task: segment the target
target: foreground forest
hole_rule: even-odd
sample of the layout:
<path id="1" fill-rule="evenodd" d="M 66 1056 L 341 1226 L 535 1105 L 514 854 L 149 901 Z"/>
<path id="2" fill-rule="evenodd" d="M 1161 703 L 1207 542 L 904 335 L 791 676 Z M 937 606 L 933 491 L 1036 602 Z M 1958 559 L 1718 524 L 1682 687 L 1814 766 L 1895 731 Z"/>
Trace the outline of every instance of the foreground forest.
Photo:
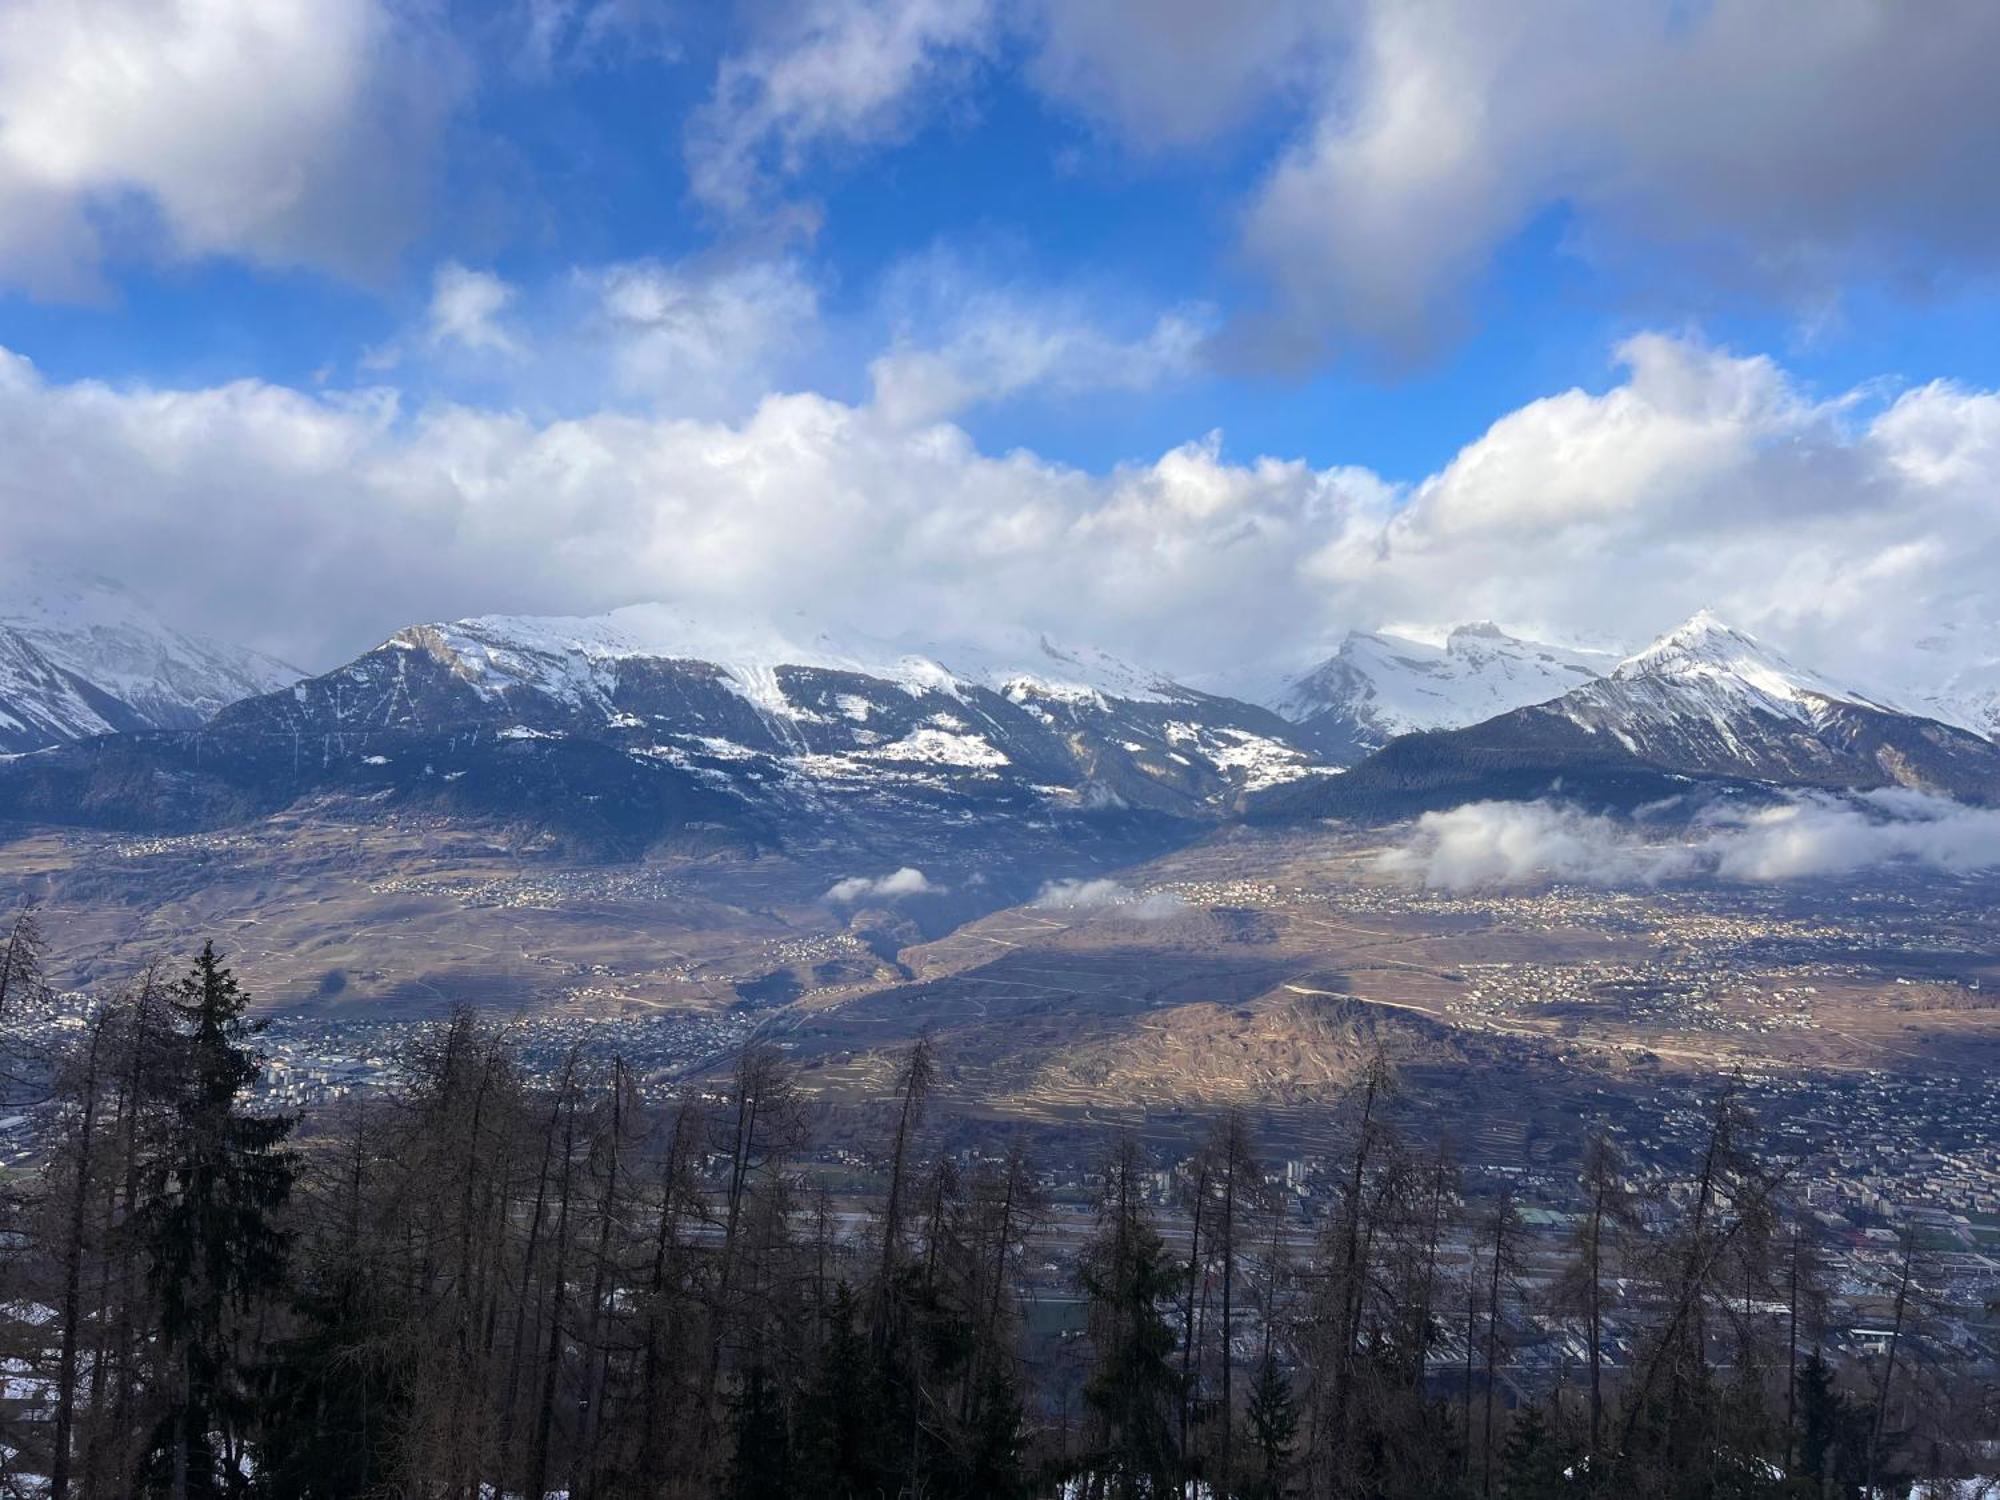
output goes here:
<path id="1" fill-rule="evenodd" d="M 1904 1243 L 1884 1357 L 1865 1370 L 1830 1364 L 1815 1225 L 1798 1203 L 1812 1163 L 1770 1156 L 1727 1086 L 1705 1099 L 1705 1145 L 1672 1192 L 1641 1198 L 1606 1138 L 1584 1149 L 1568 1266 L 1536 1308 L 1519 1270 L 1520 1212 L 1504 1191 L 1469 1192 L 1441 1138 L 1414 1138 L 1381 1058 L 1356 1079 L 1342 1118 L 1341 1193 L 1302 1257 L 1289 1252 L 1285 1206 L 1244 1115 L 1224 1112 L 1175 1184 L 1184 1211 L 1170 1240 L 1157 1214 L 1157 1168 L 1130 1138 L 1104 1141 L 1095 1217 L 1075 1263 L 1075 1326 L 1049 1331 L 1020 1289 L 1051 1213 L 1028 1145 L 944 1151 L 928 1044 L 910 1047 L 868 1130 L 865 1190 L 803 1169 L 819 1116 L 778 1046 L 754 1040 L 712 1077 L 646 1085 L 617 1059 L 571 1054 L 553 1079 L 533 1079 L 503 1029 L 465 1011 L 427 1030 L 400 1060 L 400 1082 L 296 1119 L 257 1108 L 258 1028 L 234 977 L 212 951 L 78 1012 L 58 1049 L 7 1048 L 8 1107 L 41 1122 L 39 1167 L 6 1182 L 0 1282 L 0 1496 L 180 1496 L 973 1497 L 1807 1496 L 1895 1493 L 1966 1469 L 1970 1441 L 1994 1434 L 1994 1394 L 1966 1370 L 1912 1357 L 1924 1286 L 1916 1243 Z M 1512 1332 L 1530 1311 L 1572 1328 L 1585 1357 L 1551 1389 L 1519 1401 L 1506 1380 Z M 0 950 L 0 1020 L 49 1003 L 33 918 L 19 919 Z M 1621 1346 L 1605 1330 L 1613 1313 L 1644 1331 Z"/>

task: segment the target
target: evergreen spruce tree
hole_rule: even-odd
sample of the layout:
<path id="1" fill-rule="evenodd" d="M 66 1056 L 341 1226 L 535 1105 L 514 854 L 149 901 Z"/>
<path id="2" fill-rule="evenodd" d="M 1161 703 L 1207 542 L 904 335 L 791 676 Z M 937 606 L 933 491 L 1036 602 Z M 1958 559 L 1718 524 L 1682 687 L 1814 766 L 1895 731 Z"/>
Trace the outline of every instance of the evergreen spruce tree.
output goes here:
<path id="1" fill-rule="evenodd" d="M 257 1304 L 283 1287 L 288 1241 L 274 1217 L 289 1195 L 294 1163 L 284 1144 L 294 1123 L 289 1117 L 253 1115 L 245 1110 L 244 1093 L 261 1075 L 253 1040 L 262 1025 L 245 1019 L 245 996 L 208 943 L 171 998 L 179 1052 L 167 1130 L 140 1219 L 150 1282 L 158 1307 L 157 1381 L 160 1415 L 149 1440 L 141 1472 L 144 1493 L 182 1499 L 240 1494 L 245 1488 L 245 1441 L 251 1414 L 251 1360 L 242 1332 Z"/>
<path id="2" fill-rule="evenodd" d="M 1288 1480 L 1292 1449 L 1298 1429 L 1298 1413 L 1290 1379 L 1268 1346 L 1257 1365 L 1248 1397 L 1247 1416 L 1255 1456 L 1252 1477 L 1242 1488 L 1250 1500 L 1277 1500 L 1289 1493 Z"/>
<path id="3" fill-rule="evenodd" d="M 1021 1452 L 1023 1411 L 1015 1383 L 1008 1369 L 998 1362 L 989 1365 L 979 1382 L 972 1423 L 967 1434 L 968 1450 L 960 1493 L 981 1500 L 1023 1500 L 1029 1489 Z"/>
<path id="4" fill-rule="evenodd" d="M 762 1364 L 750 1366 L 734 1402 L 734 1443 L 728 1490 L 730 1500 L 791 1500 L 799 1493 L 792 1484 L 791 1446 L 777 1385 Z"/>
<path id="5" fill-rule="evenodd" d="M 867 1338 L 857 1327 L 856 1299 L 844 1281 L 835 1288 L 827 1318 L 827 1333 L 819 1354 L 819 1367 L 802 1411 L 799 1455 L 802 1489 L 830 1500 L 856 1500 L 892 1488 L 891 1436 L 886 1426 L 879 1365 Z"/>
<path id="6" fill-rule="evenodd" d="M 280 1349 L 267 1379 L 261 1411 L 259 1492 L 276 1500 L 318 1500 L 322 1497 L 357 1497 L 381 1492 L 395 1468 L 397 1441 L 407 1425 L 413 1393 L 391 1351 L 395 1346 L 394 1310 L 358 1264 L 334 1268 L 325 1280 L 304 1290 L 295 1309 L 300 1331 Z"/>
<path id="7" fill-rule="evenodd" d="M 1162 1239 L 1141 1203 L 1137 1151 L 1129 1140 L 1122 1141 L 1108 1168 L 1106 1192 L 1097 1231 L 1080 1258 L 1078 1278 L 1087 1300 L 1094 1365 L 1083 1394 L 1096 1423 L 1096 1487 L 1114 1497 L 1163 1496 L 1179 1482 L 1178 1462 L 1169 1419 L 1179 1395 L 1180 1381 L 1172 1363 L 1177 1334 L 1159 1309 L 1174 1293 L 1178 1278 Z"/>
<path id="8" fill-rule="evenodd" d="M 1832 1367 L 1817 1348 L 1800 1365 L 1797 1377 L 1798 1462 L 1791 1493 L 1816 1497 L 1849 1497 L 1862 1493 L 1871 1423 L 1866 1410 L 1838 1390 Z"/>
<path id="9" fill-rule="evenodd" d="M 1570 1488 L 1564 1472 L 1573 1467 L 1541 1406 L 1531 1404 L 1521 1407 L 1510 1424 L 1502 1452 L 1502 1492 L 1510 1500 L 1545 1500 L 1565 1494 Z"/>

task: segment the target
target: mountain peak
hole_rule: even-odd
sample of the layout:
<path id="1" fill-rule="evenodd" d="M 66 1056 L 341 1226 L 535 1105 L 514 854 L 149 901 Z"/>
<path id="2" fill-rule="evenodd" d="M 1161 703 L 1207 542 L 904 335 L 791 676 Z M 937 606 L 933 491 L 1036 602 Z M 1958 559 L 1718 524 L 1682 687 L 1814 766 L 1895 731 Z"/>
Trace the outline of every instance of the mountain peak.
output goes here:
<path id="1" fill-rule="evenodd" d="M 1608 682 L 1632 688 L 1651 707 L 1662 712 L 1695 713 L 1722 722 L 1749 709 L 1789 720 L 1808 720 L 1826 703 L 1856 704 L 1872 708 L 1886 707 L 1869 695 L 1795 663 L 1759 639 L 1732 626 L 1705 608 L 1618 665 Z"/>
<path id="2" fill-rule="evenodd" d="M 185 633 L 162 621 L 142 598 L 112 579 L 15 557 L 0 562 L 0 752 L 32 750 L 115 730 L 195 727 L 226 704 L 288 683 L 300 675 L 282 663 L 244 649 Z"/>
<path id="3" fill-rule="evenodd" d="M 1705 607 L 1619 664 L 1614 675 L 1622 678 L 1721 673 L 1741 677 L 1770 679 L 1769 686 L 1787 685 L 1780 696 L 1790 696 L 1799 689 L 1835 696 L 1857 696 L 1844 693 L 1816 674 L 1794 666 L 1783 655 L 1746 632 L 1734 628 Z"/>

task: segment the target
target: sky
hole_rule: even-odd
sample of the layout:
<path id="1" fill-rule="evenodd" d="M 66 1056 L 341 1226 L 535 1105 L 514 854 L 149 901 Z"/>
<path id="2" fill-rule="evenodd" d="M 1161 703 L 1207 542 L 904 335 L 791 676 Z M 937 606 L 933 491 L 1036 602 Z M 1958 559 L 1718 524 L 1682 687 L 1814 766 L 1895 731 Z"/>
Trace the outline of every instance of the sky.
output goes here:
<path id="1" fill-rule="evenodd" d="M 2000 663 L 2000 89 L 2000 6 L 1768 0 L 1236 0 L 0 0 L 0 549 L 121 579 L 184 625 L 325 669 L 412 622 L 481 613 L 588 613 L 646 600 L 936 640 L 1024 626 L 1213 683 L 1261 680 L 1309 661 L 1350 629 L 1488 620 L 1551 639 L 1635 646 L 1702 606 L 1877 690 Z"/>

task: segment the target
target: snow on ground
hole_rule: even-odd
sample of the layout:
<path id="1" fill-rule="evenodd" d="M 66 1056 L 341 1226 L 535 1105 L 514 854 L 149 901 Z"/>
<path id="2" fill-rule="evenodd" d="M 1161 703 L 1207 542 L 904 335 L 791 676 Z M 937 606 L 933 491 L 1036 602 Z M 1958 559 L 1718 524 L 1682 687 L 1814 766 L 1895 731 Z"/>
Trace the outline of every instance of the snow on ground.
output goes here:
<path id="1" fill-rule="evenodd" d="M 574 705 L 604 700 L 621 660 L 648 658 L 713 664 L 732 688 L 766 714 L 796 717 L 800 711 L 785 698 L 777 669 L 789 666 L 855 673 L 890 683 L 909 695 L 961 696 L 965 687 L 978 684 L 1020 699 L 1038 696 L 1071 703 L 1100 697 L 1159 703 L 1188 695 L 1160 676 L 1089 648 L 1065 648 L 1029 632 L 997 632 L 995 642 L 885 640 L 803 624 L 783 625 L 738 614 L 704 616 L 662 604 L 641 604 L 590 617 L 482 616 L 404 631 L 386 644 L 407 649 L 434 641 L 449 655 L 463 679 L 484 694 L 527 686 Z M 842 711 L 854 716 L 858 700 L 843 697 Z"/>
<path id="2" fill-rule="evenodd" d="M 978 735 L 925 727 L 914 731 L 900 740 L 887 743 L 862 753 L 868 758 L 895 761 L 906 761 L 973 768 L 995 768 L 1009 764 L 1009 757 Z"/>

